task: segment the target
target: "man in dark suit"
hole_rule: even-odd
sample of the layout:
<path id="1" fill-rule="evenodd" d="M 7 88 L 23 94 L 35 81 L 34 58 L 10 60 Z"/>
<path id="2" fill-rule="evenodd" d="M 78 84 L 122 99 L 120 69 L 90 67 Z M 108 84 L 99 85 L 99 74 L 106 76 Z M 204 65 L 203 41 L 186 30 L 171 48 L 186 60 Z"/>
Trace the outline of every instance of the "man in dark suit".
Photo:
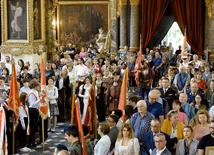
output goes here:
<path id="1" fill-rule="evenodd" d="M 167 100 L 169 106 L 169 110 L 173 109 L 172 108 L 172 104 L 174 100 L 178 99 L 178 97 L 176 91 L 172 88 L 171 88 L 170 84 L 170 80 L 167 78 L 163 78 L 162 81 L 162 88 L 160 89 L 161 93 L 161 98 L 165 98 L 163 99 Z"/>
<path id="2" fill-rule="evenodd" d="M 144 139 L 143 137 L 142 151 L 142 155 L 150 155 L 152 151 L 155 147 L 154 136 L 159 133 L 163 133 L 165 135 L 167 143 L 166 142 L 166 146 L 169 150 L 171 147 L 170 139 L 169 135 L 166 134 L 160 131 L 161 127 L 161 124 L 159 120 L 157 119 L 153 119 L 150 124 L 151 124 L 151 131 L 145 134 Z"/>
<path id="3" fill-rule="evenodd" d="M 193 82 L 195 83 L 191 83 L 190 87 L 190 91 L 188 94 L 187 92 L 188 100 L 187 102 L 190 104 L 195 101 L 195 97 L 198 93 L 203 94 L 204 94 L 203 90 L 200 89 L 197 82 Z"/>
<path id="4" fill-rule="evenodd" d="M 152 155 L 158 155 L 156 154 L 161 155 L 172 155 L 170 151 L 166 148 L 166 144 L 167 142 L 164 134 L 163 133 L 159 133 L 156 135 L 155 136 L 154 141 L 155 139 L 155 144 L 156 148 L 152 151 Z"/>
<path id="5" fill-rule="evenodd" d="M 115 145 L 119 131 L 116 125 L 119 119 L 119 117 L 113 114 L 109 116 L 107 120 L 107 121 L 108 126 L 109 124 L 110 130 L 108 134 L 109 137 L 111 141 L 111 147 L 110 145 L 109 155 L 113 154 Z"/>

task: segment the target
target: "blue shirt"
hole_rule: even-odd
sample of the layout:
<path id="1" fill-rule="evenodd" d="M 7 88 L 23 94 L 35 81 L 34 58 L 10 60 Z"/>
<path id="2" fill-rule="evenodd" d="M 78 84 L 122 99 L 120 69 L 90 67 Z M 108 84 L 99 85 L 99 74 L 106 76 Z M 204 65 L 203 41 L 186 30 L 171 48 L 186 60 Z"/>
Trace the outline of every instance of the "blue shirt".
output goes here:
<path id="1" fill-rule="evenodd" d="M 188 119 L 188 123 L 195 115 L 195 108 L 189 104 L 187 103 L 186 103 L 182 105 L 182 107 L 184 111 L 187 116 Z"/>
<path id="2" fill-rule="evenodd" d="M 147 107 L 147 111 L 154 115 L 155 117 L 155 118 L 159 119 L 159 116 L 164 116 L 164 112 L 163 107 L 160 103 L 156 102 L 152 104 L 150 104 L 148 100 L 146 101 Z"/>
<path id="3" fill-rule="evenodd" d="M 135 137 L 138 138 L 139 142 L 142 142 L 143 140 L 144 133 L 145 135 L 150 129 L 150 124 L 151 120 L 155 118 L 151 113 L 147 112 L 146 112 L 144 116 L 142 118 L 139 112 L 135 112 L 137 113 L 134 113 L 130 119 L 130 124 L 133 128 Z"/>

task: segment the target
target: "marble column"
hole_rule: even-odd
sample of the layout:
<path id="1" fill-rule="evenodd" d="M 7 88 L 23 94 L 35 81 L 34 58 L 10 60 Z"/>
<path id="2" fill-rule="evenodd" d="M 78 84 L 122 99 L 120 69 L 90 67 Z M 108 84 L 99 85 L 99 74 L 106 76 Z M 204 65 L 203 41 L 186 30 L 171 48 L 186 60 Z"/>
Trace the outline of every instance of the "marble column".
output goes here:
<path id="1" fill-rule="evenodd" d="M 127 45 L 127 0 L 121 0 L 121 4 L 120 9 L 121 9 L 120 18 L 120 50 L 122 50 L 125 48 L 123 47 Z"/>
<path id="2" fill-rule="evenodd" d="M 140 43 L 139 36 L 140 36 L 139 31 L 139 6 L 140 0 L 130 0 L 131 8 L 130 30 L 130 51 L 135 51 L 139 49 L 139 41 Z"/>
<path id="3" fill-rule="evenodd" d="M 118 37 L 118 31 L 117 26 L 118 28 L 117 15 L 117 0 L 110 0 L 110 13 L 111 11 L 110 18 L 110 22 L 111 38 L 111 50 L 110 48 L 111 53 L 116 53 L 118 49 L 118 41 L 117 43 Z"/>

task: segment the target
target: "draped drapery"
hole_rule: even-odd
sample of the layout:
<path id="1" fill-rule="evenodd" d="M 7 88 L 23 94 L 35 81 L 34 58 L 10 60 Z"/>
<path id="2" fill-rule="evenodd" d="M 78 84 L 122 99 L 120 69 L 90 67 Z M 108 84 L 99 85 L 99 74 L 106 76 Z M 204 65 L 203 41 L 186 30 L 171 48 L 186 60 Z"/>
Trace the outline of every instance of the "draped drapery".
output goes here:
<path id="1" fill-rule="evenodd" d="M 142 29 L 141 40 L 142 48 L 145 49 L 148 44 L 149 44 L 156 33 L 163 18 L 165 11 L 168 6 L 172 8 L 172 11 L 179 26 L 182 32 L 184 32 L 186 26 L 187 30 L 187 41 L 191 47 L 192 51 L 197 54 L 202 55 L 203 55 L 203 51 L 204 29 L 204 16 L 205 10 L 204 8 L 205 4 L 204 0 L 163 0 L 159 1 L 155 0 L 142 0 Z M 171 5 L 167 4 L 171 3 Z"/>
<path id="2" fill-rule="evenodd" d="M 179 27 L 180 27 L 182 32 L 184 32 L 186 26 L 186 31 L 187 41 L 194 53 L 201 55 L 203 55 L 203 50 L 204 30 L 204 14 L 205 10 L 204 8 L 205 2 L 202 0 L 172 0 L 171 5 L 175 18 L 178 23 Z"/>
<path id="3" fill-rule="evenodd" d="M 166 9 L 169 3 L 169 0 L 142 0 L 142 33 L 141 40 L 142 48 L 144 49 L 150 42 L 152 38 L 155 34 L 157 30 L 158 29 L 161 22 Z"/>

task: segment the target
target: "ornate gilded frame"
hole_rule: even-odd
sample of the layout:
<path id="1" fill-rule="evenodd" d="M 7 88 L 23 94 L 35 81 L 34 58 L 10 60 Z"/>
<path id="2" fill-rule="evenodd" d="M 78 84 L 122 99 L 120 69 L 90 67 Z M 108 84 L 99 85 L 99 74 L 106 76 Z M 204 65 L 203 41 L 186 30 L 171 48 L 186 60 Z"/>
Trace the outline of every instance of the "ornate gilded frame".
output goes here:
<path id="1" fill-rule="evenodd" d="M 207 148 L 206 146 L 205 153 L 207 155 L 213 155 L 214 153 L 214 146 L 208 146 Z"/>
<path id="2" fill-rule="evenodd" d="M 18 40 L 8 39 L 8 0 L 2 0 L 1 3 L 2 32 L 2 44 L 0 48 L 0 52 L 10 54 L 16 56 L 22 55 L 23 54 L 27 54 L 40 53 L 41 51 L 41 49 L 39 49 L 39 45 L 44 45 L 45 43 L 45 1 L 43 0 L 36 0 L 40 2 L 41 6 L 41 38 L 36 40 L 34 38 L 34 7 L 33 9 L 35 0 L 26 0 L 26 8 L 25 12 L 27 16 L 27 39 L 25 40 Z M 42 49 L 45 50 L 45 49 L 46 48 Z"/>
<path id="3" fill-rule="evenodd" d="M 108 20 L 107 18 L 108 22 L 107 22 L 108 24 L 106 32 L 107 31 L 110 29 L 110 1 L 106 1 L 108 0 L 104 1 L 58 1 L 57 6 L 57 29 L 58 43 L 60 43 L 60 39 L 61 35 L 60 33 L 61 31 L 59 19 L 60 19 L 60 11 L 62 6 L 77 5 L 107 5 L 108 11 L 107 9 L 108 16 Z"/>

